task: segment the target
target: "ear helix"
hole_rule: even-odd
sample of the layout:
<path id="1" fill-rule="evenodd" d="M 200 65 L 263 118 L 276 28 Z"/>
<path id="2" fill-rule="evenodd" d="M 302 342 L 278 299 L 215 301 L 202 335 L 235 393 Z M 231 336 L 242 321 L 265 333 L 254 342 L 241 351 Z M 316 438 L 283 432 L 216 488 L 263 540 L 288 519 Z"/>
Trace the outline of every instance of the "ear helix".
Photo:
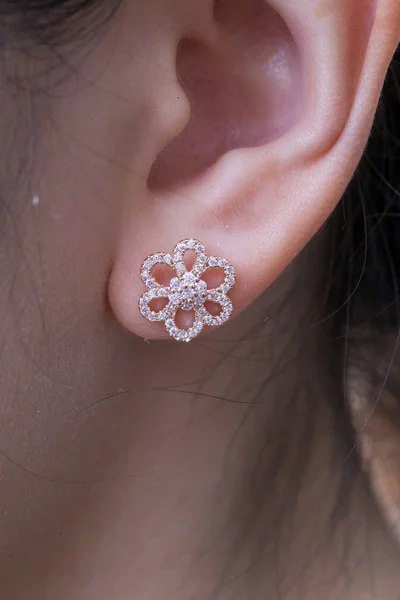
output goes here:
<path id="1" fill-rule="evenodd" d="M 225 259 L 207 255 L 205 247 L 202 243 L 195 239 L 190 238 L 179 242 L 173 250 L 172 254 L 160 253 L 154 254 L 146 258 L 141 267 L 141 279 L 148 289 L 139 299 L 139 311 L 144 318 L 151 322 L 164 322 L 166 330 L 173 339 L 180 342 L 189 342 L 197 337 L 207 327 L 217 327 L 228 321 L 233 314 L 233 304 L 227 293 L 234 287 L 236 280 L 235 268 Z M 163 285 L 157 281 L 151 270 L 158 265 L 166 265 L 174 271 L 174 276 L 167 285 Z M 206 275 L 208 269 L 221 269 L 225 275 L 222 283 L 216 287 L 210 289 L 202 276 Z M 178 326 L 176 317 L 179 311 L 192 312 L 194 316 L 193 322 L 187 330 Z M 191 270 L 185 265 L 184 254 L 188 251 L 195 253 L 195 260 Z M 151 304 L 160 300 L 168 303 L 158 311 L 152 309 Z M 208 310 L 208 302 L 219 306 L 219 312 L 215 315 Z"/>

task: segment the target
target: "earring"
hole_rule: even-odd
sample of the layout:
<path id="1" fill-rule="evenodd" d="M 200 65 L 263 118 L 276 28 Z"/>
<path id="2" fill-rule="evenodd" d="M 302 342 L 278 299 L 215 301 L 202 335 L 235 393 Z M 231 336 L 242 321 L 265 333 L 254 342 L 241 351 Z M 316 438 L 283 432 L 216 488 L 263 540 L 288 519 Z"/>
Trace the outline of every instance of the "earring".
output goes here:
<path id="1" fill-rule="evenodd" d="M 219 326 L 229 320 L 233 311 L 233 304 L 227 294 L 235 284 L 236 278 L 235 269 L 226 259 L 207 256 L 204 245 L 195 239 L 185 239 L 177 244 L 171 254 L 159 253 L 147 257 L 141 267 L 141 279 L 149 290 L 142 295 L 139 301 L 139 309 L 142 316 L 151 322 L 165 322 L 166 330 L 171 337 L 180 342 L 189 342 L 198 336 L 206 326 L 210 327 Z M 164 264 L 173 268 L 176 274 L 168 286 L 160 285 L 151 274 L 152 268 L 158 264 Z M 214 289 L 208 289 L 206 283 L 201 277 L 208 268 L 219 268 L 224 271 L 225 277 L 223 283 Z M 194 311 L 194 321 L 191 327 L 186 330 L 178 328 L 175 321 L 176 314 L 179 309 L 185 311 Z M 184 253 L 189 250 L 193 251 L 196 255 L 196 259 L 191 271 L 187 269 L 183 259 Z M 168 303 L 162 310 L 155 312 L 150 308 L 149 303 L 160 298 L 167 299 Z M 205 305 L 208 302 L 217 303 L 222 309 L 216 317 L 209 313 Z"/>

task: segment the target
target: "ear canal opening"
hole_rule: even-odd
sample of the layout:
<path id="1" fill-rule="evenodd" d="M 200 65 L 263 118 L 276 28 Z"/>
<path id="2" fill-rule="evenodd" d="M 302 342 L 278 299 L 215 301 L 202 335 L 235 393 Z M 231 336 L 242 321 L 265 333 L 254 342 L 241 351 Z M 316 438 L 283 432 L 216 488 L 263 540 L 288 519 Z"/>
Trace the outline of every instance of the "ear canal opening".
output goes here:
<path id="1" fill-rule="evenodd" d="M 176 68 L 179 81 L 190 103 L 191 115 L 186 127 L 158 156 L 151 170 L 148 183 L 150 189 L 161 189 L 176 185 L 202 173 L 224 155 L 234 149 L 261 146 L 279 137 L 292 127 L 298 116 L 302 101 L 299 51 L 291 33 L 282 17 L 264 0 L 218 0 L 215 5 L 215 19 L 220 30 L 217 42 L 213 46 L 189 39 L 183 39 L 177 47 Z"/>

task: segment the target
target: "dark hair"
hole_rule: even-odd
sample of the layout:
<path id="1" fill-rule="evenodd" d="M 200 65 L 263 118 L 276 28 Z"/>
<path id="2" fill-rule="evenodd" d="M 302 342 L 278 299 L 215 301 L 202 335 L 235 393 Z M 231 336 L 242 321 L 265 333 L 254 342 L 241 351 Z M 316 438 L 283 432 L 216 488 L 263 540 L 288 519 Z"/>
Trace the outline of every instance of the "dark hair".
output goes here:
<path id="1" fill-rule="evenodd" d="M 121 0 L 0 0 L 0 20 L 3 32 L 19 34 L 19 38 L 26 36 L 25 41 L 34 41 L 45 44 L 59 45 L 74 41 L 80 33 L 97 32 L 102 23 L 106 23 L 119 4 Z"/>
<path id="2" fill-rule="evenodd" d="M 352 326 L 366 326 L 385 332 L 391 331 L 398 326 L 399 313 L 400 239 L 400 84 L 400 50 L 398 50 L 390 67 L 367 148 L 357 171 L 335 215 L 338 226 L 336 230 L 337 260 L 336 269 L 341 275 L 339 280 L 334 279 L 333 296 L 348 301 L 340 320 L 343 326 L 349 316 Z"/>
<path id="3" fill-rule="evenodd" d="M 376 407 L 385 384 L 391 379 L 391 387 L 397 387 L 396 396 L 400 404 L 400 378 L 396 384 L 397 372 L 392 369 L 400 337 L 400 112 L 400 48 L 398 48 L 388 72 L 369 141 L 359 166 L 345 194 L 327 226 L 331 228 L 332 260 L 330 282 L 328 292 L 328 303 L 335 335 L 341 339 L 343 358 L 343 367 L 346 372 L 350 358 L 356 362 L 360 374 L 364 373 L 375 384 L 371 386 L 371 410 Z"/>

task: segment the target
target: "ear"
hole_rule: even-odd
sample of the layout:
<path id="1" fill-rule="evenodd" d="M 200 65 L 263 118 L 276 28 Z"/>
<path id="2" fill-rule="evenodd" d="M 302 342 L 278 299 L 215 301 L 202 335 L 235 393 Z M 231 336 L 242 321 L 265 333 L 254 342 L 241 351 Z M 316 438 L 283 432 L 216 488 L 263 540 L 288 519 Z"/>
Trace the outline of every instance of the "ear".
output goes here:
<path id="1" fill-rule="evenodd" d="M 177 241 L 186 238 L 197 238 L 203 242 L 209 254 L 226 257 L 236 268 L 238 282 L 230 294 L 237 314 L 263 292 L 302 249 L 322 225 L 337 204 L 352 176 L 365 146 L 387 69 L 398 42 L 400 29 L 400 5 L 397 0 L 224 0 L 217 0 L 213 11 L 195 33 L 190 28 L 179 40 L 172 81 L 178 79 L 182 88 L 176 96 L 186 95 L 191 112 L 174 118 L 175 130 L 170 126 L 168 140 L 161 133 L 161 124 L 156 117 L 148 132 L 146 153 L 148 181 L 139 210 L 128 202 L 110 279 L 110 302 L 121 323 L 133 332 L 148 338 L 166 337 L 162 325 L 146 323 L 137 309 L 138 299 L 146 289 L 140 278 L 140 265 L 145 257 L 156 252 L 171 252 Z"/>

